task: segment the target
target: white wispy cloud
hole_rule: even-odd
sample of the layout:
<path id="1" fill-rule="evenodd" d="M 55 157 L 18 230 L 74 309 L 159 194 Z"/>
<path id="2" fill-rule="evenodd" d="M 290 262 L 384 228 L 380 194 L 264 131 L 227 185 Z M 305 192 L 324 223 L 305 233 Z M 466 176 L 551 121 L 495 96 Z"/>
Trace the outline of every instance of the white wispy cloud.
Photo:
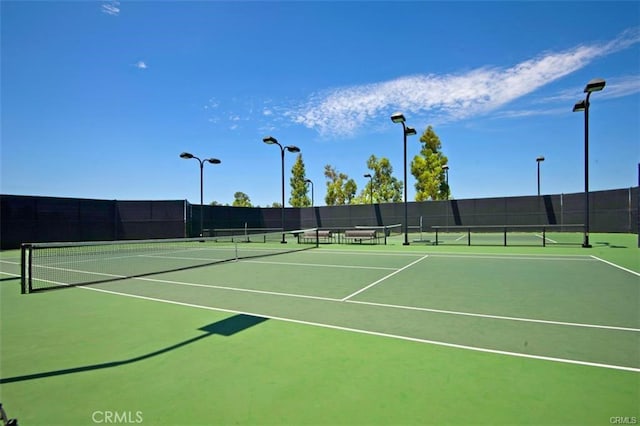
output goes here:
<path id="1" fill-rule="evenodd" d="M 120 13 L 120 2 L 116 0 L 114 0 L 107 3 L 102 4 L 101 7 L 102 12 L 109 15 L 114 16 L 118 16 Z"/>
<path id="2" fill-rule="evenodd" d="M 490 112 L 516 99 L 533 92 L 541 87 L 576 71 L 598 58 L 627 48 L 640 42 L 640 28 L 635 28 L 624 32 L 610 42 L 588 45 L 581 45 L 562 52 L 548 52 L 508 68 L 486 67 L 473 70 L 463 74 L 436 75 L 432 74 L 407 76 L 388 81 L 336 89 L 312 95 L 305 103 L 289 110 L 285 114 L 294 122 L 315 130 L 322 134 L 349 135 L 370 121 L 395 110 L 400 110 L 408 114 L 417 115 L 427 112 L 439 122 L 453 121 Z"/>
<path id="3" fill-rule="evenodd" d="M 138 61 L 135 65 L 136 68 L 141 69 L 146 69 L 148 68 L 147 64 L 143 61 Z"/>
<path id="4" fill-rule="evenodd" d="M 535 108 L 529 109 L 505 110 L 495 114 L 495 118 L 514 118 L 549 115 L 556 115 L 570 112 L 573 104 L 581 99 L 585 96 L 583 92 L 584 86 L 574 87 L 562 90 L 552 95 L 532 100 L 531 105 Z M 603 99 L 611 99 L 618 98 L 640 93 L 640 75 L 628 75 L 624 76 L 619 76 L 607 77 L 606 82 L 606 90 L 598 94 L 598 98 Z"/>
<path id="5" fill-rule="evenodd" d="M 551 115 L 556 116 L 563 113 L 567 113 L 571 111 L 571 106 L 567 107 L 548 108 L 538 109 L 528 109 L 514 110 L 502 111 L 497 114 L 494 118 L 518 118 L 540 116 L 544 116 Z"/>
<path id="6" fill-rule="evenodd" d="M 608 79 L 606 85 L 606 90 L 601 95 L 602 97 L 609 98 L 614 98 L 626 96 L 638 93 L 640 93 L 640 75 L 633 75 L 629 76 L 625 76 L 616 78 Z"/>
<path id="7" fill-rule="evenodd" d="M 222 123 L 229 123 L 228 130 L 242 130 L 247 128 L 246 124 L 251 123 L 252 129 L 256 127 L 262 131 L 268 132 L 275 129 L 276 126 L 291 125 L 291 123 L 286 117 L 287 107 L 275 105 L 273 99 L 263 99 L 251 97 L 235 97 L 223 102 L 213 97 L 208 100 L 206 104 L 202 107 L 208 122 L 218 125 Z"/>
<path id="8" fill-rule="evenodd" d="M 606 81 L 606 89 L 597 97 L 612 98 L 617 98 L 631 95 L 640 92 L 640 75 L 615 76 L 611 77 L 607 76 Z M 532 101 L 537 104 L 546 104 L 556 102 L 566 102 L 577 101 L 582 96 L 584 85 L 570 88 L 560 91 L 558 93 Z"/>

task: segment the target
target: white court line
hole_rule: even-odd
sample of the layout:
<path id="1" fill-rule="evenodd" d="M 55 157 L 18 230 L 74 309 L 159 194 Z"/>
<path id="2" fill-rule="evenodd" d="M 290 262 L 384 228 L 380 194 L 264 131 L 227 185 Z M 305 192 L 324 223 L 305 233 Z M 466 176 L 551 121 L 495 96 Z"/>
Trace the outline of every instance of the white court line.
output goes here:
<path id="1" fill-rule="evenodd" d="M 245 263 L 267 264 L 295 266 L 316 267 L 336 268 L 357 269 L 384 270 L 395 270 L 398 268 L 386 267 L 367 266 L 351 265 L 346 265 L 324 264 L 306 263 L 284 262 L 258 261 L 254 260 L 239 259 L 240 262 Z"/>
<path id="2" fill-rule="evenodd" d="M 205 284 L 191 283 L 169 280 L 140 277 L 135 277 L 131 279 L 151 282 L 166 283 L 187 286 L 204 288 L 225 290 L 250 293 L 261 294 L 299 298 L 332 301 L 339 301 L 339 299 L 317 296 L 294 294 L 270 291 L 263 290 L 247 289 L 232 287 Z"/>
<path id="3" fill-rule="evenodd" d="M 136 257 L 139 257 L 157 259 L 181 260 L 190 260 L 210 262 L 222 262 L 226 260 L 233 260 L 233 258 L 210 258 L 188 257 L 178 256 L 156 255 L 140 255 Z"/>
<path id="4" fill-rule="evenodd" d="M 111 277 L 115 279 L 129 279 L 150 282 L 170 284 L 211 289 L 225 290 L 232 291 L 249 293 L 273 295 L 278 296 L 322 300 L 335 302 L 339 302 L 339 299 L 317 296 L 294 294 L 262 290 L 248 289 L 216 285 L 202 284 L 160 279 L 141 277 L 131 277 L 109 274 L 98 274 L 104 276 Z M 64 287 L 75 287 L 89 289 L 96 289 L 91 285 L 100 284 L 100 282 L 96 283 L 91 283 L 83 285 L 63 283 L 51 280 L 38 279 L 40 281 Z M 107 290 L 103 290 L 106 292 L 111 292 Z"/>
<path id="5" fill-rule="evenodd" d="M 430 257 L 440 258 L 453 258 L 476 259 L 514 260 L 550 261 L 587 261 L 591 262 L 595 260 L 585 255 L 571 256 L 561 257 L 563 256 L 535 255 L 511 255 L 507 256 L 500 254 L 481 254 L 477 255 L 455 254 L 448 254 L 430 253 Z"/>
<path id="6" fill-rule="evenodd" d="M 428 251 L 429 256 L 438 257 L 482 258 L 510 259 L 512 258 L 519 259 L 542 260 L 593 260 L 589 255 L 585 255 L 576 254 L 572 255 L 552 254 L 541 254 L 531 253 L 527 254 L 519 253 L 470 253 L 468 254 L 456 252 L 436 251 Z M 319 254 L 332 254 L 336 253 L 346 255 L 388 256 L 413 257 L 421 257 L 426 251 L 418 251 L 401 253 L 388 251 L 369 251 L 357 250 L 347 251 L 317 248 L 319 249 L 298 252 L 305 254 L 309 254 L 316 256 Z"/>
<path id="7" fill-rule="evenodd" d="M 640 276 L 640 273 L 637 272 L 626 268 L 598 257 L 593 255 L 590 256 L 590 257 L 597 260 L 614 267 L 634 275 L 639 276 Z"/>
<path id="8" fill-rule="evenodd" d="M 340 301 L 345 301 L 358 294 L 370 288 L 391 277 L 414 265 L 424 259 L 430 255 L 427 254 L 405 266 L 399 269 L 398 269 L 391 273 L 372 283 L 365 287 L 345 297 Z"/>
<path id="9" fill-rule="evenodd" d="M 541 239 L 545 239 L 545 240 L 555 244 L 557 244 L 557 241 L 554 240 L 545 236 L 544 238 L 543 235 L 539 234 L 535 234 L 535 236 Z"/>
<path id="10" fill-rule="evenodd" d="M 389 257 L 387 256 L 404 257 L 419 257 L 423 255 L 423 252 L 408 252 L 402 253 L 387 251 L 375 251 L 353 250 L 345 251 L 347 250 L 339 250 L 318 248 L 311 250 L 305 250 L 295 253 L 306 254 L 312 254 L 314 257 L 320 254 L 324 255 L 328 254 L 331 255 L 336 254 L 347 255 L 360 256 L 364 255 L 369 256 L 382 256 Z"/>
<path id="11" fill-rule="evenodd" d="M 319 264 L 315 263 L 287 262 L 264 261 L 252 260 L 249 258 L 244 258 L 240 257 L 236 260 L 243 263 L 267 264 L 278 265 L 296 266 L 315 267 L 336 268 L 357 269 L 386 270 L 395 270 L 398 268 L 386 267 L 351 265 Z M 235 260 L 230 258 L 213 259 L 201 258 L 185 257 L 148 255 L 142 257 L 156 258 L 160 258 L 176 260 L 195 260 L 202 261 L 221 262 L 227 260 Z"/>
<path id="12" fill-rule="evenodd" d="M 514 317 L 485 314 L 472 313 L 457 311 L 453 311 L 429 308 L 425 308 L 397 305 L 362 301 L 348 300 L 344 302 L 351 303 L 392 308 L 427 312 L 463 316 L 503 320 L 545 324 L 601 329 L 621 331 L 640 332 L 640 329 L 636 328 L 579 323 L 535 319 L 519 317 Z"/>
<path id="13" fill-rule="evenodd" d="M 464 238 L 465 237 L 467 236 L 464 234 L 461 235 L 461 236 L 454 240 L 454 241 L 458 241 Z"/>
<path id="14" fill-rule="evenodd" d="M 306 321 L 242 311 L 218 308 L 144 296 L 130 294 L 108 290 L 86 287 L 79 287 L 83 289 L 152 301 L 189 307 L 236 314 L 243 314 L 300 324 L 370 335 L 428 344 L 459 349 L 509 356 L 532 359 L 577 365 L 635 372 L 640 372 L 640 368 L 631 367 L 609 364 L 599 363 L 536 355 L 469 346 L 411 337 L 358 329 L 325 324 Z"/>

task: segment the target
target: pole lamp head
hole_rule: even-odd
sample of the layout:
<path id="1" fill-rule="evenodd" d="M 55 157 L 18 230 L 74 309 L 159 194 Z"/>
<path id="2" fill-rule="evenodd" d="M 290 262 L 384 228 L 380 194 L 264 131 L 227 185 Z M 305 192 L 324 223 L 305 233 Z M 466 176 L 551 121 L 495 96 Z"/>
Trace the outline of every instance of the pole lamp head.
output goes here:
<path id="1" fill-rule="evenodd" d="M 416 135 L 417 133 L 414 127 L 407 126 L 405 130 L 405 134 L 408 136 L 412 135 Z"/>
<path id="2" fill-rule="evenodd" d="M 444 171 L 448 171 L 449 167 L 449 166 L 445 164 L 445 165 L 442 166 L 442 170 Z"/>
<path id="3" fill-rule="evenodd" d="M 590 80 L 585 87 L 584 92 L 584 93 L 588 93 L 603 90 L 606 84 L 605 80 L 600 78 L 597 78 Z"/>
<path id="4" fill-rule="evenodd" d="M 285 146 L 284 148 L 289 152 L 294 153 L 298 153 L 300 152 L 300 148 L 296 146 Z"/>
<path id="5" fill-rule="evenodd" d="M 587 107 L 587 103 L 586 100 L 580 100 L 575 104 L 573 108 L 573 112 L 578 112 L 585 111 Z"/>
<path id="6" fill-rule="evenodd" d="M 267 144 L 278 144 L 278 142 L 274 137 L 270 136 L 267 136 L 263 138 L 263 142 Z"/>
<path id="7" fill-rule="evenodd" d="M 405 118 L 403 114 L 400 112 L 396 112 L 391 115 L 391 119 L 393 123 L 403 123 L 405 122 Z"/>
<path id="8" fill-rule="evenodd" d="M 180 158 L 186 159 L 190 159 L 195 157 L 190 153 L 186 152 L 182 152 L 180 155 Z"/>
<path id="9" fill-rule="evenodd" d="M 545 160 L 544 156 L 540 156 L 536 158 L 536 161 L 539 163 L 544 161 Z"/>
<path id="10" fill-rule="evenodd" d="M 364 174 L 363 177 L 368 178 L 372 178 L 372 175 L 368 173 L 366 174 Z"/>
<path id="11" fill-rule="evenodd" d="M 210 158 L 205 160 L 203 160 L 212 164 L 220 164 L 221 162 L 222 161 L 216 158 Z"/>

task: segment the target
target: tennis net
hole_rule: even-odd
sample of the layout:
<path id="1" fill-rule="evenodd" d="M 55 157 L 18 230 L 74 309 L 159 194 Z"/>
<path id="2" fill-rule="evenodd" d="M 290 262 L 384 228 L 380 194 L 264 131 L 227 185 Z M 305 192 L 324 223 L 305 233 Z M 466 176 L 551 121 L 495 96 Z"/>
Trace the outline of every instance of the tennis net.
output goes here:
<path id="1" fill-rule="evenodd" d="M 293 236 L 295 231 L 286 232 L 288 244 L 282 244 L 282 232 L 259 234 L 253 234 L 250 239 L 238 238 L 233 239 L 213 237 L 170 239 L 53 243 L 24 243 L 21 249 L 21 287 L 22 293 L 51 289 L 108 282 L 184 270 L 242 259 L 270 256 L 310 249 L 318 245 L 298 244 Z"/>

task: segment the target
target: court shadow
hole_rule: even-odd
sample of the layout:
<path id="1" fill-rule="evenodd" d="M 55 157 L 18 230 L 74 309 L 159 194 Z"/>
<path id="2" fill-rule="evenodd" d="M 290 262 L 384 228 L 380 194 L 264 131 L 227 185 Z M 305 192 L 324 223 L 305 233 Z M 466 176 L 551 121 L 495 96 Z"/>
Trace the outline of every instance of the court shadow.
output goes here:
<path id="1" fill-rule="evenodd" d="M 606 246 L 610 248 L 628 248 L 627 246 L 623 246 L 613 245 L 608 242 L 597 242 L 594 244 L 599 245 Z"/>
<path id="2" fill-rule="evenodd" d="M 196 342 L 212 335 L 217 335 L 229 337 L 268 320 L 268 318 L 266 318 L 243 314 L 239 314 L 197 329 L 205 333 L 198 336 L 152 352 L 128 359 L 97 364 L 58 370 L 5 378 L 0 378 L 0 384 L 4 384 L 23 381 L 70 374 L 116 367 L 141 361 L 158 356 Z"/>

